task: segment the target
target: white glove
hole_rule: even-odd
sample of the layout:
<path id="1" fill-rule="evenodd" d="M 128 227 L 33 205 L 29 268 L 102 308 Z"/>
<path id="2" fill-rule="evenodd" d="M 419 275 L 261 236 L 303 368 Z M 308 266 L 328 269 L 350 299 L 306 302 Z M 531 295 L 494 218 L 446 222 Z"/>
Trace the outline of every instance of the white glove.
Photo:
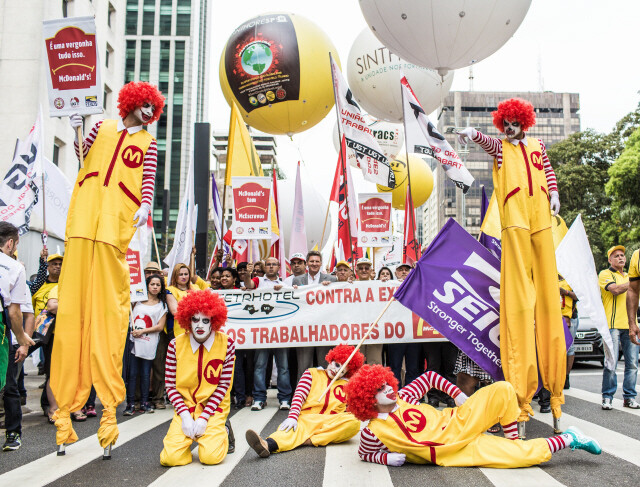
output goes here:
<path id="1" fill-rule="evenodd" d="M 477 135 L 477 131 L 472 127 L 467 127 L 457 132 L 458 140 L 461 145 L 465 145 L 467 144 L 469 139 L 472 139 L 471 140 Z"/>
<path id="2" fill-rule="evenodd" d="M 282 431 L 286 432 L 292 429 L 294 430 L 292 431 L 297 431 L 297 427 L 298 423 L 296 419 L 290 418 L 286 418 L 280 425 L 278 429 Z"/>
<path id="3" fill-rule="evenodd" d="M 75 139 L 76 143 L 78 141 L 77 132 L 77 128 L 82 126 L 83 122 L 83 117 L 76 113 L 69 116 L 69 122 L 74 132 Z"/>
<path id="4" fill-rule="evenodd" d="M 406 455 L 402 453 L 387 453 L 387 465 L 389 466 L 393 466 L 397 467 L 401 466 L 405 463 L 406 457 Z"/>
<path id="5" fill-rule="evenodd" d="M 198 417 L 195 421 L 193 428 L 193 435 L 194 439 L 196 438 L 204 435 L 207 425 L 208 421 L 202 417 Z"/>
<path id="6" fill-rule="evenodd" d="M 559 195 L 557 191 L 552 191 L 550 194 L 550 207 L 554 217 L 555 216 L 559 213 L 560 208 L 560 204 Z"/>
<path id="7" fill-rule="evenodd" d="M 194 439 L 193 431 L 195 423 L 189 412 L 185 411 L 179 414 L 182 421 L 182 430 L 185 436 Z"/>
<path id="8" fill-rule="evenodd" d="M 454 399 L 456 406 L 461 406 L 468 398 L 468 396 L 464 393 L 462 392 Z"/>
<path id="9" fill-rule="evenodd" d="M 148 217 L 150 209 L 150 205 L 147 203 L 142 203 L 140 207 L 136 212 L 133 219 L 134 223 L 133 226 L 137 228 L 141 227 L 146 224 Z"/>

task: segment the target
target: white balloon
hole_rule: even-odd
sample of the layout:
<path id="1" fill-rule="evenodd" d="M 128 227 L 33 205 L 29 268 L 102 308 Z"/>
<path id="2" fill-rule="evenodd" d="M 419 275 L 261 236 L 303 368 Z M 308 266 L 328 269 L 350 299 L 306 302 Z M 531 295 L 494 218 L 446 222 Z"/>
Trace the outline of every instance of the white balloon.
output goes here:
<path id="1" fill-rule="evenodd" d="M 404 142 L 404 132 L 403 125 L 382 120 L 378 120 L 365 114 L 364 118 L 367 122 L 367 126 L 371 129 L 384 155 L 390 160 L 400 153 L 402 147 Z M 333 142 L 335 150 L 339 153 L 340 145 L 337 122 L 335 122 L 333 132 Z M 351 166 L 359 168 L 357 160 L 353 151 L 347 149 L 347 160 Z"/>
<path id="2" fill-rule="evenodd" d="M 358 36 L 351 47 L 347 63 L 347 71 L 348 83 L 358 103 L 371 115 L 380 119 L 396 122 L 401 122 L 403 118 L 400 79 L 405 75 L 426 113 L 436 110 L 450 90 L 453 80 L 453 72 L 447 73 L 443 78 L 434 70 L 405 61 L 392 52 L 379 41 L 369 29 L 365 28 Z"/>
<path id="3" fill-rule="evenodd" d="M 327 208 L 327 200 L 320 196 L 314 187 L 308 175 L 302 172 L 301 181 L 305 219 L 305 226 L 308 250 L 311 250 L 322 239 L 323 226 Z M 277 181 L 278 189 L 278 196 L 281 236 L 284 236 L 285 250 L 285 255 L 288 259 L 289 253 L 289 244 L 291 232 L 293 209 L 295 193 L 295 178 Z M 332 219 L 329 212 L 323 244 L 317 246 L 321 250 L 325 246 L 330 236 Z"/>
<path id="4" fill-rule="evenodd" d="M 367 23 L 377 38 L 395 54 L 415 64 L 437 70 L 441 74 L 478 62 L 494 53 L 510 39 L 522 22 L 531 4 L 530 0 L 396 0 L 360 0 L 360 7 Z"/>

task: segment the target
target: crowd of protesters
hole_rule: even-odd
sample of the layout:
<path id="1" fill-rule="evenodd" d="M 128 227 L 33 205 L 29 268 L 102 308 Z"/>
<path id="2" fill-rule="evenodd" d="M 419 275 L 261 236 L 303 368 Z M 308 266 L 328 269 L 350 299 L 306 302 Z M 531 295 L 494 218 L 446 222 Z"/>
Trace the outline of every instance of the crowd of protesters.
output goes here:
<path id="1" fill-rule="evenodd" d="M 195 247 L 189 265 L 179 264 L 170 272 L 153 261 L 144 267 L 148 296 L 145 301 L 133 303 L 128 337 L 123 360 L 123 376 L 127 389 L 123 415 L 148 414 L 167 407 L 164 379 L 167 350 L 171 339 L 185 330 L 173 324 L 178 304 L 190 291 L 199 289 L 248 291 L 263 288 L 298 287 L 371 280 L 403 282 L 412 268 L 404 263 L 393 269 L 384 266 L 376 272 L 369 258 L 359 258 L 354 265 L 340 260 L 332 270 L 323 266 L 321 253 L 312 249 L 307 255 L 297 253 L 291 256 L 286 278 L 280 278 L 280 261 L 272 257 L 252 263 L 240 262 L 235 266 L 229 255 L 217 252 L 207 281 L 195 273 Z M 21 446 L 21 403 L 26 393 L 20 383 L 23 374 L 22 361 L 31 352 L 40 356 L 39 373 L 45 376 L 40 402 L 44 416 L 52 423 L 57 404 L 49 386 L 49 370 L 52 346 L 55 339 L 55 319 L 58 299 L 57 286 L 65 256 L 41 251 L 38 273 L 27 282 L 23 267 L 16 261 L 15 252 L 18 241 L 17 229 L 8 223 L 0 222 L 0 261 L 3 329 L 13 329 L 4 392 L 4 420 L 0 427 L 6 428 L 5 451 L 16 450 Z M 323 365 L 328 346 L 245 350 L 237 350 L 232 393 L 233 406 L 237 409 L 248 407 L 257 412 L 266 406 L 268 387 L 276 387 L 280 410 L 290 409 L 293 390 L 305 370 L 316 365 Z M 435 371 L 459 387 L 469 396 L 479 387 L 493 382 L 489 375 L 449 341 L 419 343 L 367 344 L 361 349 L 368 363 L 389 365 L 401 386 L 411 382 L 426 370 Z M 629 283 L 623 268 L 624 248 L 619 247 L 609 253 L 611 268 L 601 275 L 603 294 L 609 293 L 622 302 Z M 575 337 L 576 327 L 576 296 L 566 282 L 561 280 L 561 304 L 566 325 Z M 635 401 L 635 370 L 625 372 L 624 397 L 626 407 L 640 408 Z M 605 369 L 603 385 L 603 409 L 610 409 L 611 397 L 615 391 L 615 373 Z M 453 399 L 432 388 L 423 399 L 433 406 L 455 407 Z M 96 415 L 94 390 L 84 407 L 72 415 L 73 421 L 84 421 Z M 616 344 L 623 342 L 628 369 L 637 366 L 638 345 L 619 339 Z M 549 412 L 544 389 L 539 398 L 542 412 Z M 620 316 L 612 327 L 612 335 L 624 326 Z M 22 324 L 23 336 L 14 325 L 15 320 Z M 34 338 L 29 347 L 24 340 L 29 336 Z M 631 283 L 638 279 L 636 270 Z M 569 387 L 569 364 L 566 387 Z"/>

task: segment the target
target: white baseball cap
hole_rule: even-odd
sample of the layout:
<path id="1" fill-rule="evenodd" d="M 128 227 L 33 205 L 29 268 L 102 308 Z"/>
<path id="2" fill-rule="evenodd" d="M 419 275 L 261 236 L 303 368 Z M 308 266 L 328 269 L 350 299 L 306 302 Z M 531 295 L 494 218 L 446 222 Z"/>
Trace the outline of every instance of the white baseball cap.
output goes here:
<path id="1" fill-rule="evenodd" d="M 290 257 L 290 261 L 295 260 L 293 259 L 298 259 L 303 261 L 306 262 L 306 257 L 304 254 L 300 253 L 295 253 Z"/>
<path id="2" fill-rule="evenodd" d="M 356 265 L 356 266 L 362 264 L 372 265 L 372 263 L 370 259 L 365 257 L 361 257 L 363 258 L 358 259 Z"/>

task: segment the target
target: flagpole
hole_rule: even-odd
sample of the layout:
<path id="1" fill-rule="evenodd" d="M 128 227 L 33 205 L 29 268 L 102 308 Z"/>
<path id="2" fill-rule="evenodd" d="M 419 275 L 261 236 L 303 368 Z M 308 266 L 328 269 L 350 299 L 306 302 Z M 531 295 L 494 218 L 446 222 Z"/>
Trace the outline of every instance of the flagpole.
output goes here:
<path id="1" fill-rule="evenodd" d="M 404 92 L 402 82 L 401 85 L 401 98 L 403 109 L 403 125 L 405 136 L 405 154 L 407 166 L 407 191 L 409 195 L 413 213 L 413 217 L 414 223 L 416 218 L 415 215 L 415 208 L 413 208 L 413 199 L 411 191 L 410 167 L 409 160 L 408 146 L 406 137 L 407 135 L 406 121 L 404 115 Z M 412 236 L 417 243 L 417 238 L 414 232 Z M 405 248 L 407 243 L 405 240 L 404 245 Z M 405 234 L 406 236 L 406 229 Z"/>
<path id="2" fill-rule="evenodd" d="M 46 228 L 46 199 L 45 182 L 44 165 L 42 165 L 42 172 L 41 176 L 42 180 L 42 191 L 41 198 L 42 196 L 43 214 L 43 229 L 41 237 L 42 238 L 43 246 L 46 250 L 47 244 L 48 234 Z"/>
<path id="3" fill-rule="evenodd" d="M 152 226 L 152 236 L 157 258 L 157 262 L 161 269 L 162 269 L 161 260 L 157 244 L 155 229 L 153 225 Z"/>
<path id="4" fill-rule="evenodd" d="M 83 142 L 82 125 L 77 126 L 77 133 L 79 149 L 79 157 L 80 169 L 84 168 L 83 155 Z"/>
<path id="5" fill-rule="evenodd" d="M 322 234 L 319 245 L 322 250 L 325 233 L 327 223 L 329 214 L 331 200 L 329 197 L 329 200 L 327 204 L 327 208 L 325 216 Z"/>

